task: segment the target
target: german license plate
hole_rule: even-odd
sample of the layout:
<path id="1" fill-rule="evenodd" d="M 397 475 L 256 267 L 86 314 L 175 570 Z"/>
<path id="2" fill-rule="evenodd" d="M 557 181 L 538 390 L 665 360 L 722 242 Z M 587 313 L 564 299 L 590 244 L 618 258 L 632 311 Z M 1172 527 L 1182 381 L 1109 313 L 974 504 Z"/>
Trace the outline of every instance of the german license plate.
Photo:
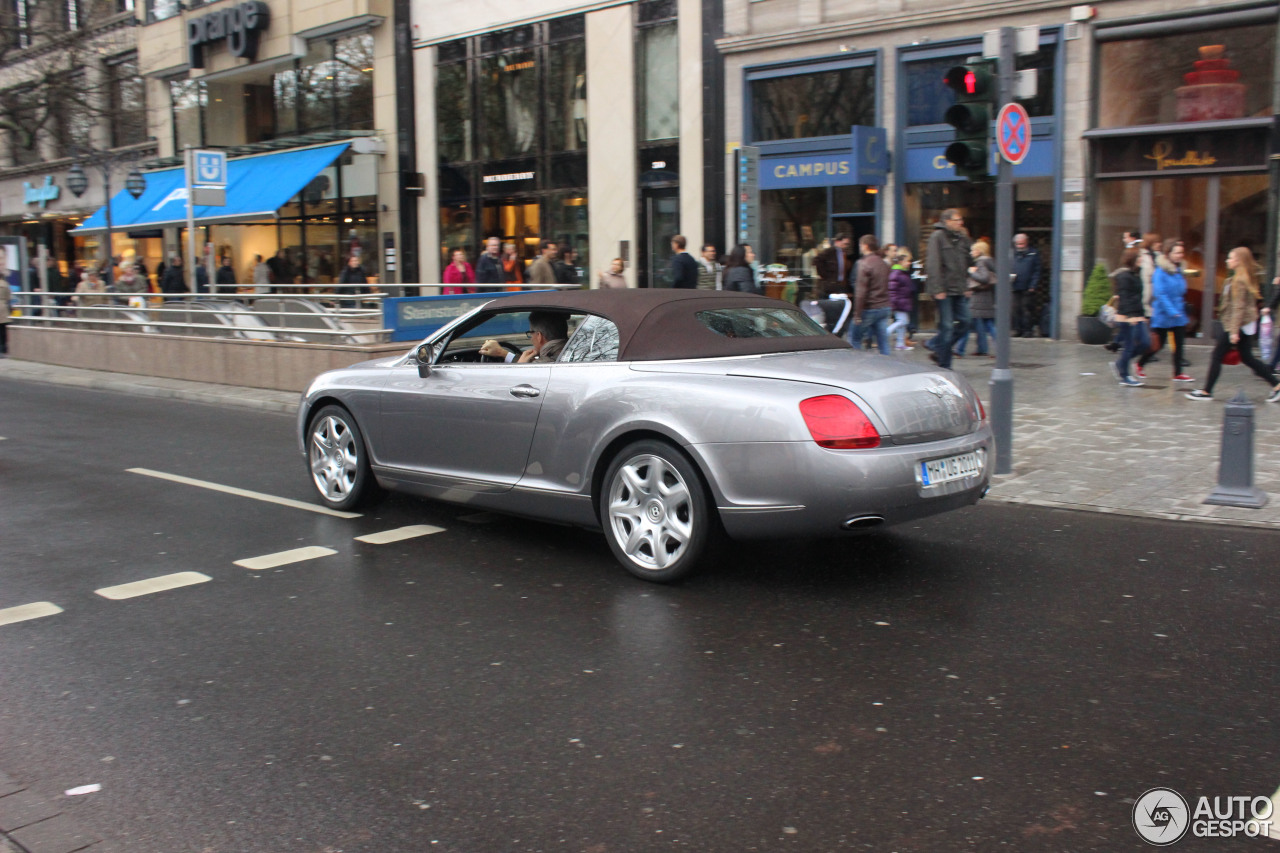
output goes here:
<path id="1" fill-rule="evenodd" d="M 945 458 L 920 462 L 923 485 L 932 486 L 980 474 L 983 468 L 983 460 L 976 451 Z"/>

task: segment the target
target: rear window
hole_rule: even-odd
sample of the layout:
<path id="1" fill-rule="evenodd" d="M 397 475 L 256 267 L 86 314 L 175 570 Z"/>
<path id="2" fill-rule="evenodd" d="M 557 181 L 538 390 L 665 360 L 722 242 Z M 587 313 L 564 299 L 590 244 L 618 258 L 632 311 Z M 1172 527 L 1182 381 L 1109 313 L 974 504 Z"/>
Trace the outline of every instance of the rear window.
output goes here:
<path id="1" fill-rule="evenodd" d="M 731 338 L 770 338 L 815 337 L 827 335 L 826 331 L 798 309 L 780 307 L 739 307 L 700 311 L 695 314 L 699 323 L 716 334 Z"/>

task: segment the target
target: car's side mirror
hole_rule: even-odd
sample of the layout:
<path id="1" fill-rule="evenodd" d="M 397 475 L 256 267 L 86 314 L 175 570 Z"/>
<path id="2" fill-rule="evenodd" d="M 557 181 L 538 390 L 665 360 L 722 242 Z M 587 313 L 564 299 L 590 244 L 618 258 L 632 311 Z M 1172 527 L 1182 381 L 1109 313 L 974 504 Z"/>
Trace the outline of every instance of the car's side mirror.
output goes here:
<path id="1" fill-rule="evenodd" d="M 430 375 L 433 363 L 435 359 L 435 348 L 430 344 L 423 343 L 415 352 L 415 359 L 417 363 L 419 378 L 426 378 Z"/>

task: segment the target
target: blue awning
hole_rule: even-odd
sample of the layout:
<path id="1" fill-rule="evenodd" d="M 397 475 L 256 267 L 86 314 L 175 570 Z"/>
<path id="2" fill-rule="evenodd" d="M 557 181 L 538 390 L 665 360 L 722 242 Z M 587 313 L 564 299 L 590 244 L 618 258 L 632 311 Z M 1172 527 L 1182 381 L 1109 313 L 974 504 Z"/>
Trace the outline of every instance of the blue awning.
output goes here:
<path id="1" fill-rule="evenodd" d="M 196 206 L 194 212 L 195 223 L 204 224 L 275 218 L 278 210 L 301 191 L 307 184 L 348 148 L 348 142 L 319 147 L 270 153 L 229 160 L 225 206 Z M 113 231 L 133 230 L 186 225 L 186 190 L 182 168 L 145 173 L 147 188 L 137 200 L 123 190 L 110 200 Z M 103 232 L 106 228 L 106 207 L 97 211 L 72 233 Z"/>

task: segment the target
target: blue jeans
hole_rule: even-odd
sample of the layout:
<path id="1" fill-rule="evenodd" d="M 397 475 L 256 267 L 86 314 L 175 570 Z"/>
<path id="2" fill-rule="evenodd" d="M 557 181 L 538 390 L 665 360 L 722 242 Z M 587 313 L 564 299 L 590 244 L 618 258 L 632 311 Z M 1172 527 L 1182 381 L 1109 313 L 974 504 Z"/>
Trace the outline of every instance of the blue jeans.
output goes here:
<path id="1" fill-rule="evenodd" d="M 910 324 L 910 313 L 905 311 L 898 311 L 893 311 L 894 321 L 888 328 L 886 332 L 890 337 L 897 336 L 896 346 L 900 348 L 905 348 L 905 336 Z"/>
<path id="2" fill-rule="evenodd" d="M 961 294 L 948 296 L 944 299 L 935 301 L 938 313 L 938 330 L 933 342 L 933 349 L 937 357 L 939 366 L 950 369 L 952 358 L 952 346 L 954 342 L 967 336 L 970 319 L 968 298 Z"/>
<path id="3" fill-rule="evenodd" d="M 861 324 L 851 328 L 850 341 L 856 348 L 860 348 L 863 338 L 870 334 L 874 334 L 879 352 L 886 355 L 890 353 L 888 330 L 891 308 L 881 308 L 864 310 Z"/>
<path id="4" fill-rule="evenodd" d="M 988 338 L 990 338 L 994 347 L 995 331 L 995 318 L 973 318 L 971 322 L 976 336 L 976 355 L 987 355 L 989 351 Z M 960 350 L 963 351 L 963 342 L 962 344 Z"/>
<path id="5" fill-rule="evenodd" d="M 1146 321 L 1137 323 L 1125 323 L 1119 325 L 1119 334 L 1121 347 L 1120 354 L 1115 363 L 1117 371 L 1122 380 L 1131 377 L 1129 366 L 1132 359 L 1147 350 L 1150 344 L 1149 338 L 1150 334 Z"/>

